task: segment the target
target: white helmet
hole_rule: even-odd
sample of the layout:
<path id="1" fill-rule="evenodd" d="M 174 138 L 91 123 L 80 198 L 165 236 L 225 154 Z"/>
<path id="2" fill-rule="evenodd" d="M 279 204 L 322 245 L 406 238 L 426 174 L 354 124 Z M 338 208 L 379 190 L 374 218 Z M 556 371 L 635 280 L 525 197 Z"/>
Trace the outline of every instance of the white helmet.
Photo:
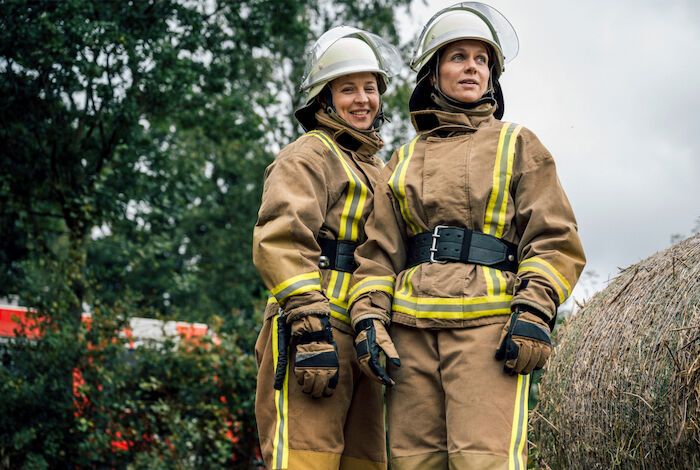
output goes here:
<path id="1" fill-rule="evenodd" d="M 389 78 L 395 74 L 401 67 L 402 59 L 397 49 L 379 36 L 360 29 L 348 26 L 337 26 L 327 31 L 313 44 L 309 50 L 303 79 L 300 86 L 300 92 L 306 92 L 305 106 L 296 111 L 295 115 L 304 128 L 308 130 L 313 125 L 314 99 L 329 82 L 341 76 L 359 72 L 371 72 L 376 74 L 380 94 L 384 93 L 387 89 Z"/>
<path id="2" fill-rule="evenodd" d="M 441 47 L 453 41 L 464 39 L 473 39 L 485 42 L 492 46 L 496 56 L 494 73 L 497 79 L 504 70 L 504 64 L 513 59 L 518 53 L 519 44 L 517 35 L 511 24 L 500 12 L 486 4 L 475 2 L 462 2 L 440 10 L 427 22 L 420 36 L 413 53 L 410 65 L 414 71 L 420 71 Z"/>

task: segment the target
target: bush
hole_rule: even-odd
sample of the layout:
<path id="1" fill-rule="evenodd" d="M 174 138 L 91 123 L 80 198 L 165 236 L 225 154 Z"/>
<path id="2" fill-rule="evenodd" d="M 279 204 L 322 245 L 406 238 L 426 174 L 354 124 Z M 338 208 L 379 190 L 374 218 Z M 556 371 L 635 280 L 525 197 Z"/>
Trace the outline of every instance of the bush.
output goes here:
<path id="1" fill-rule="evenodd" d="M 0 469 L 59 469 L 63 468 L 148 469 L 248 469 L 257 464 L 257 442 L 253 408 L 256 367 L 254 358 L 242 351 L 237 335 L 221 334 L 216 344 L 208 337 L 178 341 L 174 338 L 129 349 L 127 339 L 116 334 L 122 327 L 113 315 L 94 315 L 92 322 L 73 329 L 66 325 L 44 324 L 40 340 L 19 336 L 3 346 L 0 373 L 0 430 Z"/>

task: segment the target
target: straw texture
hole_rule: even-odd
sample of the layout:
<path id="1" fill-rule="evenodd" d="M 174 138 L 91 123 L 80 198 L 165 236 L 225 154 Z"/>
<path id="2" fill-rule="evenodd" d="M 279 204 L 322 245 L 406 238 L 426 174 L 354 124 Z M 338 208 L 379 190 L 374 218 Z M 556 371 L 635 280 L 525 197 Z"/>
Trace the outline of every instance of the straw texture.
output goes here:
<path id="1" fill-rule="evenodd" d="M 541 467 L 555 469 L 700 469 L 700 234 L 693 236 L 626 269 L 605 289 L 597 294 L 557 332 L 557 344 L 541 381 L 539 402 L 531 417 L 531 435 Z"/>

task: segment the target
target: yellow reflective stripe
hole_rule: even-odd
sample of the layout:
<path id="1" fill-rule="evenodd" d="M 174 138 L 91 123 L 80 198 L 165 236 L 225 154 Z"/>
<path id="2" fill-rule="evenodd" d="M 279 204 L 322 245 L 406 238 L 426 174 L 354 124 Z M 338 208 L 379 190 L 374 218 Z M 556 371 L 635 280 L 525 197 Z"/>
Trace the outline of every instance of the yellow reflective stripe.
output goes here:
<path id="1" fill-rule="evenodd" d="M 329 300 L 329 305 L 332 316 L 341 320 L 346 323 L 350 324 L 350 320 L 347 314 L 347 304 L 348 291 L 351 274 L 349 273 L 335 270 L 331 270 L 331 274 L 326 292 L 326 296 Z"/>
<path id="2" fill-rule="evenodd" d="M 414 274 L 417 270 L 420 264 L 409 269 L 404 275 L 402 281 L 402 285 L 401 292 L 410 296 L 413 292 L 412 285 L 412 278 Z"/>
<path id="3" fill-rule="evenodd" d="M 267 305 L 268 307 L 270 304 L 277 303 L 277 299 L 274 296 L 270 295 L 267 300 L 266 306 Z"/>
<path id="4" fill-rule="evenodd" d="M 528 406 L 528 400 L 530 384 L 530 375 L 519 374 L 517 377 L 516 398 L 515 402 L 511 438 L 509 449 L 509 470 L 526 470 L 526 463 L 523 458 L 524 447 L 527 440 Z"/>
<path id="5" fill-rule="evenodd" d="M 463 298 L 447 298 L 415 297 L 402 291 L 395 294 L 392 307 L 393 311 L 420 318 L 463 319 L 469 319 L 496 315 L 509 314 L 512 295 L 505 294 L 490 296 Z"/>
<path id="6" fill-rule="evenodd" d="M 398 201 L 403 219 L 414 234 L 418 234 L 422 231 L 421 227 L 416 223 L 415 219 L 409 210 L 406 192 L 405 181 L 406 176 L 410 160 L 413 155 L 414 147 L 419 137 L 419 135 L 408 144 L 408 152 L 405 157 L 405 152 L 407 145 L 402 146 L 399 150 L 398 157 L 398 163 L 389 181 L 389 185 L 394 195 Z"/>
<path id="7" fill-rule="evenodd" d="M 566 278 L 549 263 L 543 259 L 538 257 L 534 257 L 523 261 L 519 266 L 518 273 L 525 272 L 534 272 L 542 275 L 546 278 L 550 280 L 550 282 L 555 288 L 559 296 L 559 301 L 561 305 L 569 296 L 571 292 L 571 287 Z"/>
<path id="8" fill-rule="evenodd" d="M 506 280 L 504 275 L 502 271 L 497 269 L 491 268 L 487 266 L 482 266 L 483 271 L 486 283 L 487 291 L 487 295 L 498 295 L 504 293 L 506 284 Z"/>
<path id="9" fill-rule="evenodd" d="M 493 175 L 492 190 L 486 210 L 484 228 L 484 232 L 500 238 L 502 236 L 506 221 L 505 217 L 508 200 L 508 191 L 512 174 L 512 170 L 517 137 L 522 126 L 506 123 L 501 130 L 498 143 Z M 506 156 L 503 155 L 503 149 L 506 149 Z"/>
<path id="10" fill-rule="evenodd" d="M 342 321 L 350 326 L 351 322 L 347 312 L 347 303 L 342 303 L 331 300 L 329 300 L 330 312 L 331 316 L 337 319 Z"/>
<path id="11" fill-rule="evenodd" d="M 276 421 L 275 432 L 273 439 L 273 456 L 272 460 L 276 469 L 287 468 L 288 464 L 289 450 L 288 425 L 288 387 L 289 363 L 287 369 L 285 376 L 282 389 L 275 391 Z M 279 315 L 272 316 L 272 341 L 273 363 L 273 370 L 276 370 L 279 357 L 278 343 L 278 327 Z"/>
<path id="12" fill-rule="evenodd" d="M 522 127 L 511 123 L 504 123 L 499 136 L 492 179 L 492 189 L 487 206 L 484 223 L 484 232 L 497 237 L 502 237 L 506 221 L 506 212 L 515 151 L 515 146 L 518 134 Z M 505 276 L 498 270 L 484 267 L 484 273 L 487 284 L 487 295 L 499 295 L 505 291 L 506 285 Z"/>
<path id="13" fill-rule="evenodd" d="M 343 157 L 341 152 L 333 140 L 320 131 L 314 130 L 305 134 L 317 137 L 334 153 L 339 160 L 348 178 L 348 190 L 340 220 L 340 225 L 338 235 L 339 240 L 347 240 L 356 241 L 359 236 L 359 224 L 361 220 L 368 193 L 368 188 L 354 172 Z"/>
<path id="14" fill-rule="evenodd" d="M 364 279 L 354 285 L 350 292 L 350 297 L 349 302 L 350 304 L 361 295 L 370 291 L 380 291 L 385 292 L 392 296 L 394 292 L 395 279 L 391 276 L 372 276 Z"/>
<path id="15" fill-rule="evenodd" d="M 281 283 L 270 291 L 273 296 L 279 301 L 291 296 L 314 290 L 321 291 L 321 280 L 319 271 L 314 271 L 316 272 L 307 273 L 295 276 Z"/>

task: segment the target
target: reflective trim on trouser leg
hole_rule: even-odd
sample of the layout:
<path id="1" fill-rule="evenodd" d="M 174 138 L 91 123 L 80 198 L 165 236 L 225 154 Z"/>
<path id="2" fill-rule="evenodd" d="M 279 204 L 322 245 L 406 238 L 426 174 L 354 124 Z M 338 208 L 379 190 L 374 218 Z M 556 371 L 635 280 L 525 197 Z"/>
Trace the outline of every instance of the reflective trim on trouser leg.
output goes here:
<path id="1" fill-rule="evenodd" d="M 509 461 L 508 470 L 526 470 L 527 466 L 527 462 L 524 456 L 524 451 L 527 438 L 528 406 L 528 400 L 530 379 L 531 375 L 523 375 L 518 375 L 516 399 L 514 408 L 513 425 L 509 450 Z"/>
<path id="2" fill-rule="evenodd" d="M 273 442 L 273 469 L 286 469 L 288 465 L 289 453 L 288 428 L 288 390 L 289 366 L 288 364 L 282 390 L 275 390 L 276 419 L 275 434 Z M 274 369 L 276 369 L 279 356 L 279 352 L 277 346 L 279 344 L 277 336 L 279 316 L 277 315 L 273 318 L 272 337 L 272 344 Z"/>

